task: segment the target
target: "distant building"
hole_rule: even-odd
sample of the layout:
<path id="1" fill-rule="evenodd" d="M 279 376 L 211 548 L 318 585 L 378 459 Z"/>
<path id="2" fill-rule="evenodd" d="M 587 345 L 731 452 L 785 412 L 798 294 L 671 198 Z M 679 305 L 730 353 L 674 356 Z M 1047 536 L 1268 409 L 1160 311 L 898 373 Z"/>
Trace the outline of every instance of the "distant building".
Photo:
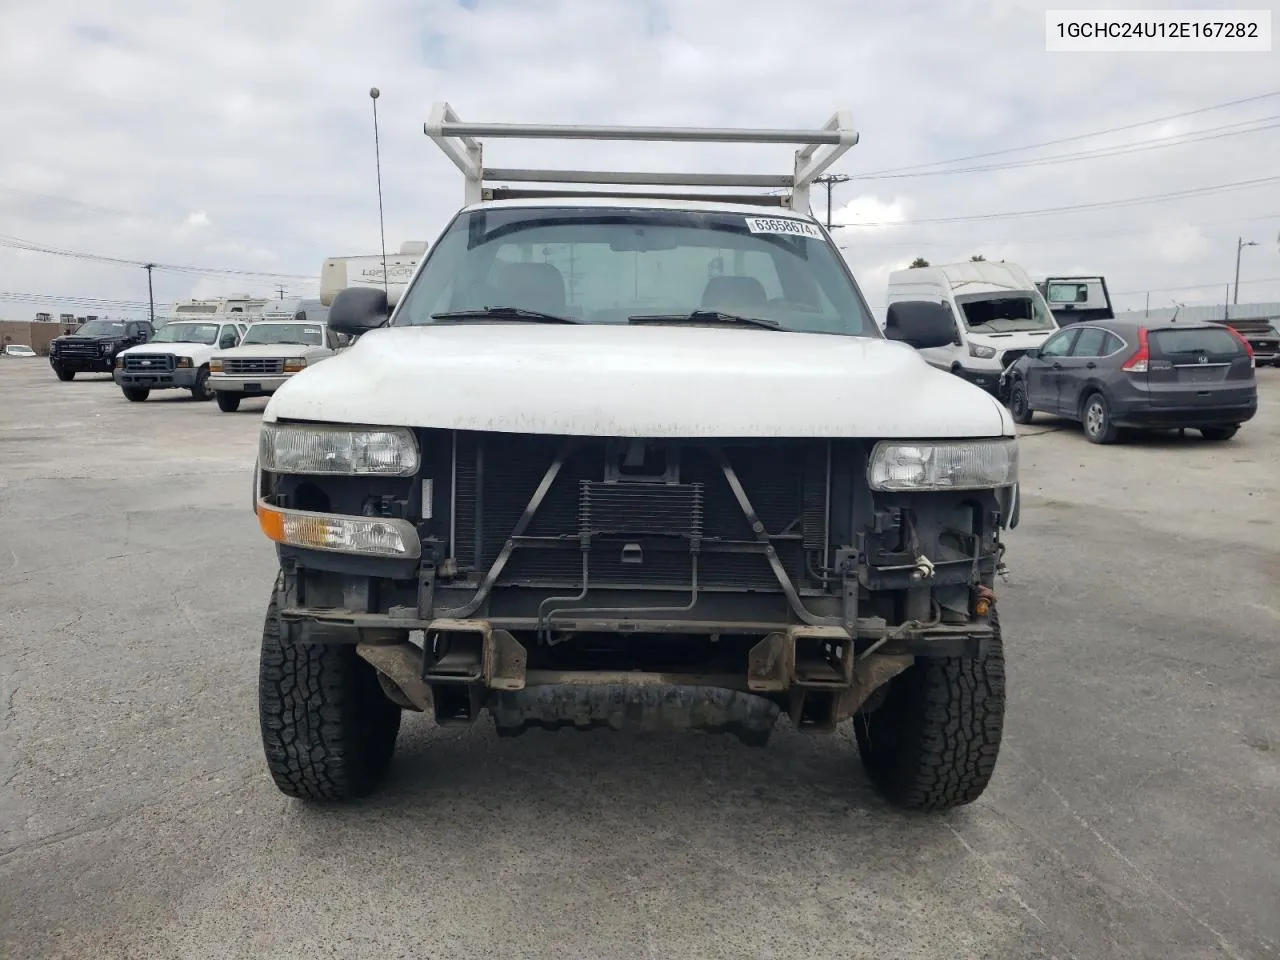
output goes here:
<path id="1" fill-rule="evenodd" d="M 80 324 L 73 319 L 69 322 L 27 321 L 0 321 L 0 347 L 11 343 L 30 346 L 37 354 L 47 355 L 49 341 L 58 336 L 74 332 Z"/>

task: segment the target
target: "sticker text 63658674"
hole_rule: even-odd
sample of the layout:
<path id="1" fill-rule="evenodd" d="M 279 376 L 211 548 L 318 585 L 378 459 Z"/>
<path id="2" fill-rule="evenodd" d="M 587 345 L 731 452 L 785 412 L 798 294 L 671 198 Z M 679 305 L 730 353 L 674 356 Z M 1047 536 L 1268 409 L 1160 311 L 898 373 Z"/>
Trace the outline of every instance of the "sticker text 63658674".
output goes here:
<path id="1" fill-rule="evenodd" d="M 817 239 L 822 239 L 822 233 L 816 225 L 802 220 L 789 218 L 747 217 L 746 222 L 748 228 L 751 233 L 763 233 L 810 237 Z"/>

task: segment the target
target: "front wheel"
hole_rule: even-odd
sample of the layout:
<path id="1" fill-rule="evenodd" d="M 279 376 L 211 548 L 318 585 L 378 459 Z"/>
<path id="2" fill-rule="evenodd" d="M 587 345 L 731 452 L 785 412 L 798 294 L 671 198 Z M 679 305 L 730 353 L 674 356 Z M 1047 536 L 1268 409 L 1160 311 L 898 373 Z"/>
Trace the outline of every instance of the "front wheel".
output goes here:
<path id="1" fill-rule="evenodd" d="M 943 810 L 971 803 L 983 794 L 993 774 L 1001 744 L 1005 706 L 1005 669 L 998 615 L 992 610 L 991 619 L 994 635 L 983 657 L 920 659 L 890 682 L 883 704 L 872 713 L 858 715 L 853 719 L 855 737 L 863 767 L 878 790 L 895 806 L 919 810 Z"/>
<path id="2" fill-rule="evenodd" d="M 208 386 L 207 382 L 209 375 L 208 367 L 205 366 L 198 369 L 195 383 L 190 389 L 192 398 L 197 401 L 207 401 L 213 398 L 214 395 Z"/>
<path id="3" fill-rule="evenodd" d="M 280 584 L 278 580 L 266 613 L 260 655 L 259 698 L 260 730 L 269 771 L 280 792 L 295 798 L 323 801 L 344 801 L 366 796 L 383 781 L 393 754 L 401 720 L 401 708 L 385 696 L 374 668 L 357 655 L 354 645 L 292 643 L 282 636 L 278 615 Z"/>
<path id="4" fill-rule="evenodd" d="M 239 394 L 226 391 L 217 391 L 216 398 L 219 409 L 224 412 L 236 412 L 240 406 L 241 397 Z"/>
<path id="5" fill-rule="evenodd" d="M 1012 419 L 1018 424 L 1025 425 L 1032 422 L 1034 412 L 1030 406 L 1025 384 L 1020 380 L 1014 382 L 1010 394 L 1009 407 Z"/>
<path id="6" fill-rule="evenodd" d="M 141 387 L 122 387 L 122 392 L 126 399 L 132 402 L 144 402 L 148 397 L 150 392 L 149 388 Z"/>
<path id="7" fill-rule="evenodd" d="M 72 381 L 75 376 L 75 370 L 69 370 L 59 366 L 55 366 L 53 369 L 58 379 L 63 382 Z"/>
<path id="8" fill-rule="evenodd" d="M 1239 429 L 1239 425 L 1226 425 L 1228 426 L 1206 427 L 1200 428 L 1200 432 L 1203 438 L 1208 441 L 1220 442 L 1228 440 L 1235 436 Z"/>
<path id="9" fill-rule="evenodd" d="M 1082 417 L 1084 432 L 1089 441 L 1098 444 L 1109 444 L 1115 441 L 1119 433 L 1110 416 L 1109 404 L 1101 393 L 1094 392 L 1084 402 Z"/>

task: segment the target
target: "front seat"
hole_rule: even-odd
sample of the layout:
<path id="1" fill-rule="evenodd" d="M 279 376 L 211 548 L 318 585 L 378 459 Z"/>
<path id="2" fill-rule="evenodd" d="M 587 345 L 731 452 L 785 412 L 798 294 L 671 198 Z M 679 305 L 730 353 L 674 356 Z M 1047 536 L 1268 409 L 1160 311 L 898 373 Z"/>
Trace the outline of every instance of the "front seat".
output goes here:
<path id="1" fill-rule="evenodd" d="M 554 265 L 543 262 L 508 263 L 501 267 L 494 284 L 492 305 L 520 308 L 562 316 L 566 309 L 566 290 L 563 275 Z"/>
<path id="2" fill-rule="evenodd" d="M 732 312 L 764 306 L 768 301 L 766 292 L 762 284 L 754 277 L 722 275 L 710 278 L 704 289 L 701 305 L 703 309 Z"/>

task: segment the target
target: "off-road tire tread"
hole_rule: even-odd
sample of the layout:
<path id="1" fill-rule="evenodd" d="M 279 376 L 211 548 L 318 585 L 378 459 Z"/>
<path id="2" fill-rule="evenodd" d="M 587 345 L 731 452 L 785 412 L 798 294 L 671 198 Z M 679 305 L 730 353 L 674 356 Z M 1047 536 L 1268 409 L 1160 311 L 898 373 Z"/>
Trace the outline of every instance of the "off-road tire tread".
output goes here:
<path id="1" fill-rule="evenodd" d="M 260 728 L 269 772 L 278 788 L 288 796 L 306 800 L 334 802 L 366 797 L 383 781 L 393 755 L 402 709 L 384 695 L 373 667 L 359 657 L 352 645 L 291 643 L 282 639 L 277 618 L 279 583 L 267 610 L 261 649 L 259 685 Z"/>
<path id="2" fill-rule="evenodd" d="M 53 367 L 56 375 L 60 381 L 67 382 L 74 380 L 76 371 L 63 369 L 58 367 Z"/>
<path id="3" fill-rule="evenodd" d="M 884 706 L 868 715 L 854 717 L 855 735 L 863 765 L 875 786 L 894 805 L 913 810 L 944 810 L 974 802 L 984 793 L 995 770 L 1002 737 L 1005 706 L 1005 668 L 998 616 L 993 609 L 990 617 L 994 632 L 985 657 L 921 659 L 892 681 Z M 881 729 L 886 736 L 873 742 L 870 733 Z"/>
<path id="4" fill-rule="evenodd" d="M 148 399 L 150 392 L 149 388 L 132 388 L 124 387 L 122 391 L 123 396 L 128 400 L 132 402 L 143 402 Z"/>
<path id="5" fill-rule="evenodd" d="M 224 412 L 233 413 L 237 411 L 241 401 L 240 394 L 227 391 L 216 391 L 215 396 L 219 409 Z"/>

